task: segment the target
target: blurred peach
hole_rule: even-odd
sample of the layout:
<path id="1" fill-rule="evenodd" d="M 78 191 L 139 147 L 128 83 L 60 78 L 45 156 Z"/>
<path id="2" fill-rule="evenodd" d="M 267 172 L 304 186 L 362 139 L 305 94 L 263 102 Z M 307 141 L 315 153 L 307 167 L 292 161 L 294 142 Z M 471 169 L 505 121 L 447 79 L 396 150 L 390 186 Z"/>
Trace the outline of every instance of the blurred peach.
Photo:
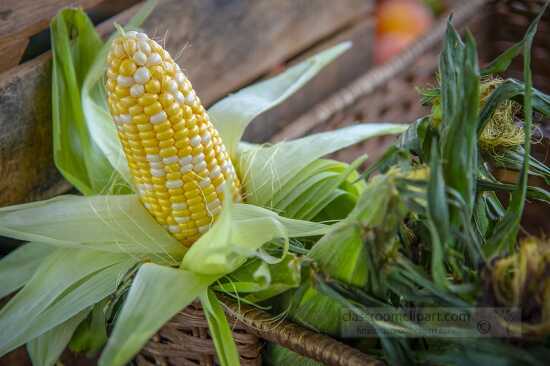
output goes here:
<path id="1" fill-rule="evenodd" d="M 374 61 L 379 64 L 387 61 L 409 45 L 417 38 L 430 29 L 434 21 L 432 13 L 428 7 L 420 0 L 384 0 L 379 3 L 376 11 L 377 29 Z"/>
<path id="2" fill-rule="evenodd" d="M 381 2 L 377 8 L 376 14 L 377 24 L 377 34 L 400 33 L 411 34 L 417 36 L 422 34 L 432 27 L 433 20 L 433 16 L 430 10 L 422 1 L 416 0 L 386 0 Z"/>

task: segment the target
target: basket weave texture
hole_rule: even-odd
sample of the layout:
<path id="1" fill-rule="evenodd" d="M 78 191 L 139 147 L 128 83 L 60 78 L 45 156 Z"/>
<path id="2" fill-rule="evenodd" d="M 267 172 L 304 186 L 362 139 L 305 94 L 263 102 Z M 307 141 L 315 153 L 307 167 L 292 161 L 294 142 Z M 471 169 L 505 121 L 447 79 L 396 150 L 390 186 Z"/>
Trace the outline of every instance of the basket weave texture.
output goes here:
<path id="1" fill-rule="evenodd" d="M 324 335 L 311 331 L 286 320 L 274 321 L 272 315 L 249 305 L 236 303 L 231 299 L 221 297 L 233 331 L 233 335 L 240 357 L 241 366 L 261 365 L 261 352 L 263 340 L 279 344 L 311 359 L 335 366 L 383 366 L 382 362 L 355 349 Z M 135 363 L 140 366 L 163 365 L 217 365 L 214 346 L 208 334 L 208 325 L 199 303 L 195 302 L 178 314 L 155 335 L 136 358 Z"/>
<path id="2" fill-rule="evenodd" d="M 141 366 L 158 365 L 193 365 L 210 366 L 215 364 L 215 348 L 208 332 L 208 324 L 199 302 L 195 302 L 171 319 L 154 337 L 144 348 L 136 360 L 137 365 Z M 261 356 L 262 342 L 259 337 L 246 330 L 246 326 L 241 322 L 233 318 L 231 322 L 234 339 L 239 353 L 242 366 L 256 366 L 261 365 Z"/>
<path id="3" fill-rule="evenodd" d="M 408 50 L 392 61 L 373 70 L 332 96 L 273 136 L 272 141 L 295 138 L 312 133 L 336 129 L 362 121 L 393 122 L 411 122 L 429 112 L 421 104 L 417 86 L 434 84 L 441 44 L 447 22 L 444 18 L 424 37 Z M 283 327 L 262 326 L 269 322 L 270 315 L 250 309 L 246 311 L 226 301 L 227 312 L 232 320 L 233 334 L 243 365 L 260 365 L 262 348 L 264 340 L 277 343 L 307 357 L 331 366 L 379 365 L 384 364 L 326 336 L 319 335 L 290 323 Z M 469 28 L 476 36 L 482 62 L 490 60 L 517 41 L 521 39 L 529 24 L 543 4 L 543 0 L 454 0 L 453 23 L 459 29 Z M 199 304 L 193 304 L 176 316 L 150 341 L 136 360 L 138 365 L 199 365 L 204 366 L 216 364 L 214 345 L 208 334 L 208 326 Z M 550 90 L 550 15 L 547 11 L 540 25 L 533 49 L 533 66 L 535 86 L 543 90 Z M 338 160 L 351 161 L 360 154 L 368 153 L 372 162 L 396 139 L 382 137 L 344 150 L 332 156 Z M 507 76 L 521 79 L 521 62 L 512 65 Z"/>

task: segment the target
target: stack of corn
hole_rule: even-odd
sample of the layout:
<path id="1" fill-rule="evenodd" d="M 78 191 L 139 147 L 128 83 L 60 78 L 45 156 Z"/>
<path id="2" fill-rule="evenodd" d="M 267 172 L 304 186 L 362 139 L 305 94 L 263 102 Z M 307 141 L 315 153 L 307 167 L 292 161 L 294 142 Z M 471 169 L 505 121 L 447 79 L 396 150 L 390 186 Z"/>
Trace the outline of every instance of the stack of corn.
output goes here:
<path id="1" fill-rule="evenodd" d="M 106 86 L 109 106 L 138 192 L 144 205 L 160 224 L 164 225 L 173 236 L 186 245 L 190 245 L 203 233 L 207 231 L 222 209 L 225 182 L 228 182 L 235 202 L 240 199 L 240 184 L 233 165 L 217 131 L 211 123 L 205 110 L 187 78 L 165 49 L 143 33 L 129 31 L 116 38 L 107 59 L 108 65 Z"/>

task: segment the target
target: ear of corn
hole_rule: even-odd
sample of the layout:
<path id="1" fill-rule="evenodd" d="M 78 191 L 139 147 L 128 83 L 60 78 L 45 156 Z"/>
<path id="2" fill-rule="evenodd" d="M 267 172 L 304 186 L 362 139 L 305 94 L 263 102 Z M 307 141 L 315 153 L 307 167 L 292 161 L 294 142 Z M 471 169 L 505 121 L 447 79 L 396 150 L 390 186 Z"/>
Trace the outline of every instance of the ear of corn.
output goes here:
<path id="1" fill-rule="evenodd" d="M 209 228 L 222 209 L 225 182 L 229 182 L 234 201 L 239 199 L 240 184 L 233 165 L 217 131 L 211 123 L 205 110 L 187 78 L 166 50 L 145 34 L 131 31 L 123 34 L 114 40 L 107 59 L 108 65 L 106 86 L 110 111 L 115 122 L 134 182 L 144 205 L 160 224 L 164 225 L 178 240 L 187 245 L 192 243 Z"/>

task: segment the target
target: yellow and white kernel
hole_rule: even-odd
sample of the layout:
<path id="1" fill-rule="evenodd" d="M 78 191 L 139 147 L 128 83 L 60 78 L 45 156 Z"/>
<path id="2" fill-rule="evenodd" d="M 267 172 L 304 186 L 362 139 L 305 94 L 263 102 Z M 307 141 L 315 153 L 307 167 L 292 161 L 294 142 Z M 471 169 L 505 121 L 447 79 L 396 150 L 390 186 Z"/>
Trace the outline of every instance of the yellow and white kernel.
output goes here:
<path id="1" fill-rule="evenodd" d="M 109 54 L 106 86 L 109 106 L 139 194 L 144 205 L 160 224 L 184 244 L 190 245 L 202 234 L 208 230 L 222 209 L 225 182 L 230 182 L 230 190 L 235 200 L 240 200 L 240 184 L 232 163 L 217 131 L 210 121 L 188 79 L 171 57 L 157 42 L 148 38 L 146 34 L 132 31 L 115 38 Z"/>

